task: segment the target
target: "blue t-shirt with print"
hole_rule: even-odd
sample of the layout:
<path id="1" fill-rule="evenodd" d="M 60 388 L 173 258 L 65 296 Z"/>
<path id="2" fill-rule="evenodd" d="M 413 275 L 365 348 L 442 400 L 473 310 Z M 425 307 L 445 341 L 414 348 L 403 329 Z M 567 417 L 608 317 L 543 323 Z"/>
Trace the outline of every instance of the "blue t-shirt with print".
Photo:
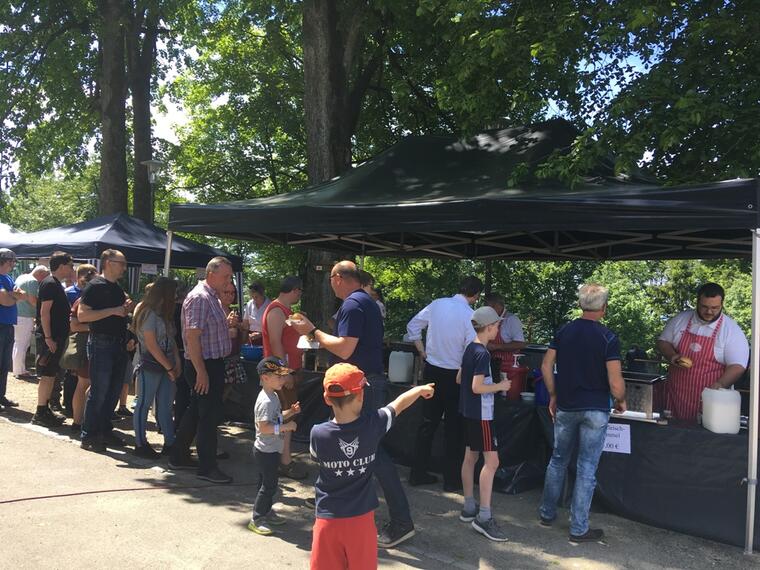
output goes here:
<path id="1" fill-rule="evenodd" d="M 346 424 L 339 424 L 332 420 L 314 426 L 311 431 L 310 440 L 310 453 L 319 466 L 319 473 L 315 484 L 316 492 L 316 517 L 328 519 L 360 516 L 377 508 L 379 503 L 372 478 L 377 449 L 380 441 L 390 428 L 395 417 L 395 413 L 391 407 L 384 407 L 364 414 L 354 421 Z"/>
<path id="2" fill-rule="evenodd" d="M 339 337 L 352 337 L 357 338 L 358 342 L 354 351 L 345 361 L 355 365 L 367 375 L 384 373 L 383 356 L 383 342 L 384 328 L 382 316 L 379 307 L 366 291 L 359 289 L 352 293 L 345 299 L 336 316 L 335 335 Z M 332 363 L 341 362 L 338 357 L 332 356 Z"/>
<path id="3" fill-rule="evenodd" d="M 558 408 L 563 411 L 610 410 L 610 391 L 606 365 L 609 360 L 621 360 L 619 340 L 617 335 L 596 321 L 580 318 L 566 324 L 557 331 L 549 347 L 557 351 L 555 382 Z"/>
<path id="4" fill-rule="evenodd" d="M 13 306 L 8 306 L 0 305 L 0 324 L 15 325 L 17 324 L 17 318 L 18 312 L 16 304 L 11 305 Z M 6 275 L 0 275 L 0 289 L 3 289 L 10 293 L 12 293 L 14 289 L 14 281 L 9 275 L 5 274 Z"/>
<path id="5" fill-rule="evenodd" d="M 473 377 L 480 374 L 485 377 L 484 384 L 493 384 L 490 362 L 491 360 L 490 354 L 485 346 L 479 343 L 471 342 L 466 348 L 462 358 L 459 411 L 464 417 L 477 420 L 492 420 L 494 416 L 494 393 L 482 394 L 477 394 L 472 391 Z"/>

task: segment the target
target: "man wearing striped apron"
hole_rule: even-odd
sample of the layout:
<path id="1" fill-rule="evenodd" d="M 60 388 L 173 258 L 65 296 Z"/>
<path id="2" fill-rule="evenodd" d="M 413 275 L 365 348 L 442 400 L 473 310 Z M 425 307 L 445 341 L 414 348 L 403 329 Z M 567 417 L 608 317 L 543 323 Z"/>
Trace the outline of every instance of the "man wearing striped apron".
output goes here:
<path id="1" fill-rule="evenodd" d="M 728 388 L 740 379 L 748 365 L 749 348 L 746 336 L 735 321 L 723 313 L 724 290 L 719 284 L 707 283 L 698 289 L 696 309 L 682 312 L 670 320 L 657 341 L 657 349 L 671 365 L 664 388 L 664 408 L 672 411 L 674 418 L 695 421 L 701 409 L 701 394 L 704 388 Z M 692 360 L 692 367 L 687 367 L 683 365 L 682 357 Z"/>

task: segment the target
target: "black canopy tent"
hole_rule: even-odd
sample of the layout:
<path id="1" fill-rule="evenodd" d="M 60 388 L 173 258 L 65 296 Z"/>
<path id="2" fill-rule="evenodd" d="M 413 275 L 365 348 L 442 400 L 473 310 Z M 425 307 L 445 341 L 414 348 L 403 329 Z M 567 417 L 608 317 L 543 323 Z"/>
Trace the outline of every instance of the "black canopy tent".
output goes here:
<path id="1" fill-rule="evenodd" d="M 131 264 L 164 264 L 167 241 L 166 231 L 158 227 L 123 213 L 104 216 L 78 223 L 25 234 L 10 234 L 0 238 L 0 247 L 9 247 L 21 258 L 32 258 L 47 257 L 56 249 L 65 251 L 77 259 L 97 259 L 104 250 L 111 248 L 120 250 Z M 171 266 L 179 268 L 189 268 L 204 267 L 211 258 L 222 255 L 231 260 L 235 271 L 242 271 L 242 259 L 237 256 L 231 256 L 220 250 L 179 236 L 173 236 L 171 251 Z"/>
<path id="2" fill-rule="evenodd" d="M 489 131 L 466 140 L 434 136 L 409 137 L 342 176 L 328 182 L 299 191 L 273 197 L 207 205 L 174 203 L 170 209 L 169 230 L 323 248 L 346 254 L 389 256 L 530 260 L 596 259 L 611 260 L 749 257 L 753 258 L 753 298 L 751 388 L 747 508 L 745 552 L 752 552 L 757 468 L 758 422 L 758 368 L 760 353 L 757 310 L 760 305 L 760 217 L 760 185 L 757 180 L 737 180 L 701 185 L 665 188 L 638 174 L 628 178 L 613 175 L 612 161 L 602 161 L 578 184 L 571 188 L 551 180 L 532 179 L 531 184 L 520 184 L 520 174 L 533 172 L 555 152 L 567 154 L 578 132 L 566 121 L 555 120 L 531 126 Z"/>

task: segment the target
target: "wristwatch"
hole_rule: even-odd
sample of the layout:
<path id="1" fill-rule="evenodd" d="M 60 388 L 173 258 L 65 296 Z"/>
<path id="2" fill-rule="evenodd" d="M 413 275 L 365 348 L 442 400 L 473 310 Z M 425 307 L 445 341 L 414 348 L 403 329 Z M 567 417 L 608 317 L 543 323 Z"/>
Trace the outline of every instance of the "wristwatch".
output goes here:
<path id="1" fill-rule="evenodd" d="M 309 341 L 314 341 L 315 339 L 315 333 L 318 329 L 319 328 L 315 326 L 306 336 Z"/>

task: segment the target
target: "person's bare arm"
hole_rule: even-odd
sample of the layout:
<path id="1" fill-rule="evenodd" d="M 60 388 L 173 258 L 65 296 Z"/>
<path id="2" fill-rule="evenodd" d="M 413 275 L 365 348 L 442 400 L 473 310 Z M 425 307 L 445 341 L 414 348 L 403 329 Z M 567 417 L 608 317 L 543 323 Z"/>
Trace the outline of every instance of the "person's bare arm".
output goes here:
<path id="1" fill-rule="evenodd" d="M 83 323 L 88 323 L 98 321 L 113 316 L 126 317 L 127 313 L 127 308 L 123 304 L 122 306 L 110 307 L 105 309 L 95 310 L 83 303 L 80 303 L 77 314 L 78 320 Z"/>
<path id="2" fill-rule="evenodd" d="M 550 397 L 549 406 L 549 412 L 553 420 L 556 414 L 556 395 L 554 377 L 554 368 L 556 361 L 556 349 L 548 348 L 542 362 L 541 369 L 543 380 Z"/>
<path id="3" fill-rule="evenodd" d="M 267 330 L 269 343 L 272 354 L 283 360 L 285 357 L 285 351 L 282 342 L 282 337 L 283 331 L 286 325 L 286 319 L 283 311 L 273 308 L 268 311 L 266 322 L 264 324 Z"/>
<path id="4" fill-rule="evenodd" d="M 0 305 L 8 307 L 13 306 L 17 303 L 18 298 L 14 291 L 9 291 L 5 289 L 0 289 Z"/>
<path id="5" fill-rule="evenodd" d="M 311 321 L 304 316 L 302 322 L 291 325 L 301 334 L 307 334 L 313 331 L 314 337 L 320 344 L 323 347 L 343 360 L 347 359 L 352 355 L 356 348 L 359 339 L 356 337 L 338 337 L 319 330 L 313 330 L 316 328 Z"/>
<path id="6" fill-rule="evenodd" d="M 620 360 L 611 360 L 606 363 L 610 391 L 615 401 L 615 409 L 620 413 L 625 412 L 627 408 L 625 398 L 625 382 L 622 373 L 622 364 Z"/>
<path id="7" fill-rule="evenodd" d="M 746 368 L 737 364 L 727 365 L 721 377 L 710 387 L 714 389 L 728 388 L 738 381 L 745 372 Z"/>
<path id="8" fill-rule="evenodd" d="M 388 405 L 393 408 L 397 416 L 400 414 L 410 406 L 420 397 L 427 399 L 431 398 L 434 394 L 435 386 L 434 382 L 426 385 L 417 386 L 401 394 Z"/>
<path id="9" fill-rule="evenodd" d="M 276 424 L 270 422 L 264 421 L 259 421 L 255 423 L 257 429 L 260 434 L 269 435 L 275 434 L 275 428 Z M 292 421 L 287 423 L 281 424 L 279 426 L 279 433 L 292 432 L 296 430 L 297 426 L 296 422 Z"/>
<path id="10" fill-rule="evenodd" d="M 85 323 L 80 322 L 77 317 L 73 316 L 72 315 L 70 323 L 70 328 L 71 332 L 79 333 L 82 332 L 89 332 L 89 325 Z"/>
<path id="11" fill-rule="evenodd" d="M 165 370 L 172 380 L 174 380 L 174 368 L 168 358 L 161 349 L 157 341 L 155 331 L 151 330 L 143 330 L 144 346 L 153 357 Z"/>
<path id="12" fill-rule="evenodd" d="M 46 345 L 47 345 L 51 352 L 55 352 L 57 349 L 57 343 L 52 339 L 51 316 L 51 312 L 53 301 L 51 300 L 47 300 L 42 302 L 40 309 L 40 319 Z"/>
<path id="13" fill-rule="evenodd" d="M 473 375 L 472 388 L 473 393 L 478 394 L 486 394 L 509 390 L 511 385 L 511 381 L 507 379 L 501 381 L 497 383 L 489 384 L 485 384 L 485 375 L 481 374 Z"/>
<path id="14" fill-rule="evenodd" d="M 190 358 L 196 373 L 195 391 L 199 394 L 207 394 L 209 387 L 209 380 L 208 373 L 206 369 L 202 354 L 202 349 L 200 340 L 202 329 L 189 328 L 185 329 L 186 343 L 185 347 L 186 353 Z"/>

